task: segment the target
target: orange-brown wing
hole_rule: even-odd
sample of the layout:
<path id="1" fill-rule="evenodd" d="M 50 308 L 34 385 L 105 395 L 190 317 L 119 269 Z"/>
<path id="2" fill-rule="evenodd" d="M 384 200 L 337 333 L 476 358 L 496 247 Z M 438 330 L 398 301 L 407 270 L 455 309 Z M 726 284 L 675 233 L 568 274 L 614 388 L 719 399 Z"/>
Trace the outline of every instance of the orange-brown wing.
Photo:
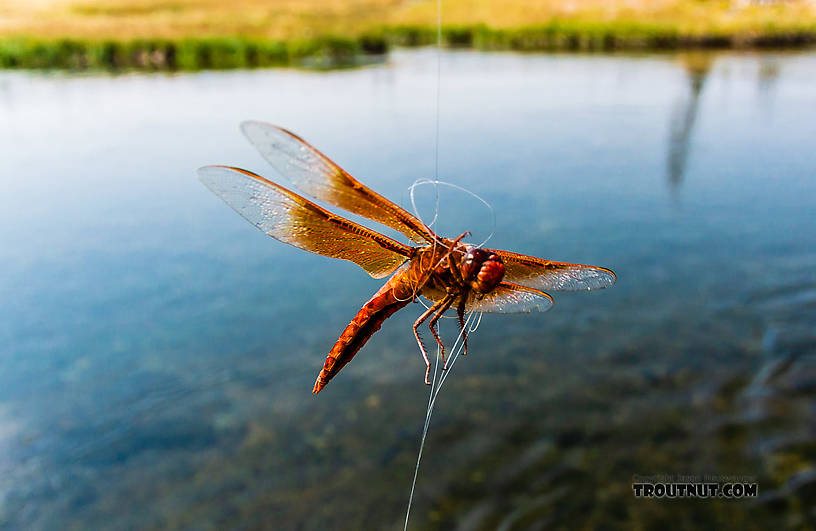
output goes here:
<path id="1" fill-rule="evenodd" d="M 503 259 L 505 266 L 505 280 L 529 287 L 549 291 L 576 291 L 608 288 L 616 282 L 616 276 L 614 272 L 605 268 L 593 266 L 551 261 L 503 250 L 493 250 Z"/>
<path id="2" fill-rule="evenodd" d="M 367 218 L 397 230 L 416 243 L 433 242 L 435 234 L 417 218 L 399 206 L 365 186 L 304 140 L 289 131 L 267 123 L 255 121 L 248 121 L 241 124 L 242 131 L 261 154 L 279 173 L 308 195 L 357 215 Z"/>
<path id="3" fill-rule="evenodd" d="M 412 248 L 328 211 L 308 200 L 254 173 L 234 167 L 218 166 L 208 166 L 198 169 L 199 178 L 213 192 L 246 219 L 271 237 L 304 250 L 329 257 L 347 260 L 359 265 L 374 278 L 382 278 L 393 272 L 414 253 Z"/>
<path id="4" fill-rule="evenodd" d="M 520 313 L 543 312 L 551 308 L 554 302 L 550 295 L 539 290 L 507 282 L 501 282 L 494 290 L 477 299 L 472 292 L 466 304 L 466 311 L 472 311 L 488 313 Z"/>

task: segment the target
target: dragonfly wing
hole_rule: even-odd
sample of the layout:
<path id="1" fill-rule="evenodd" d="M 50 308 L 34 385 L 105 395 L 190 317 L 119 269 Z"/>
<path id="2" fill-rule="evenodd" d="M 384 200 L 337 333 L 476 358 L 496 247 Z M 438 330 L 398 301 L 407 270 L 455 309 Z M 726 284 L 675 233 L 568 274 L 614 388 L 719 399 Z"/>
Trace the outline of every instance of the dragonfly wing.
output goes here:
<path id="1" fill-rule="evenodd" d="M 358 265 L 374 278 L 383 278 L 395 270 L 413 254 L 412 248 L 326 210 L 297 194 L 247 170 L 224 166 L 207 166 L 198 170 L 199 177 L 206 186 L 248 221 L 273 238 L 307 251 L 326 256 L 350 261 Z"/>
<path id="2" fill-rule="evenodd" d="M 465 308 L 468 312 L 472 311 L 488 313 L 520 313 L 543 312 L 551 308 L 553 304 L 553 298 L 548 294 L 539 290 L 507 282 L 501 282 L 494 290 L 478 298 L 472 293 L 470 294 Z"/>
<path id="3" fill-rule="evenodd" d="M 365 186 L 308 143 L 296 135 L 282 128 L 260 121 L 248 121 L 241 124 L 242 131 L 261 154 L 279 173 L 308 195 L 357 215 L 367 218 L 399 231 L 411 240 L 418 243 L 429 242 L 436 240 L 435 234 L 417 218 L 396 204 Z"/>
<path id="4" fill-rule="evenodd" d="M 493 250 L 504 261 L 505 269 L 505 279 L 509 282 L 517 283 L 529 287 L 549 291 L 576 291 L 600 289 L 613 285 L 616 281 L 616 276 L 614 272 L 605 268 L 587 265 L 551 261 L 503 250 Z"/>

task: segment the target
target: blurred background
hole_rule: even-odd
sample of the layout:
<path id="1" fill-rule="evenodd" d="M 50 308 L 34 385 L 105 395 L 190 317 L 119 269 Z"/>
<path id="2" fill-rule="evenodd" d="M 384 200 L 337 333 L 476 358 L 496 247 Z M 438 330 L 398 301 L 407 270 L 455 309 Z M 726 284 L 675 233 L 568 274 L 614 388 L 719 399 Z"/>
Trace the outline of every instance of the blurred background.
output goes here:
<path id="1" fill-rule="evenodd" d="M 439 178 L 480 194 L 494 210 L 449 189 L 441 196 L 438 232 L 452 236 L 471 229 L 477 242 L 496 229 L 488 245 L 547 258 L 610 267 L 619 275 L 615 287 L 600 292 L 555 294 L 555 307 L 544 315 L 485 315 L 440 395 L 423 456 L 409 529 L 524 529 L 589 527 L 812 528 L 816 523 L 816 219 L 813 142 L 816 137 L 816 9 L 811 2 L 689 1 L 443 2 L 443 51 L 435 51 L 436 3 L 371 0 L 221 3 L 208 1 L 10 0 L 0 6 L 0 368 L 0 528 L 156 528 L 397 529 L 402 527 L 428 398 L 423 365 L 410 326 L 422 307 L 412 304 L 392 318 L 318 398 L 309 392 L 326 354 L 348 321 L 381 284 L 350 263 L 318 257 L 274 241 L 254 229 L 199 183 L 194 170 L 205 164 L 234 164 L 283 182 L 237 131 L 242 119 L 276 123 L 301 135 L 370 187 L 408 208 L 411 183 L 434 175 L 437 69 L 439 60 Z M 759 497 L 748 499 L 643 499 L 633 497 L 633 476 L 744 476 L 759 484 Z M 433 210 L 427 194 L 418 196 L 423 215 Z M 443 321 L 443 331 L 451 340 L 456 326 Z"/>

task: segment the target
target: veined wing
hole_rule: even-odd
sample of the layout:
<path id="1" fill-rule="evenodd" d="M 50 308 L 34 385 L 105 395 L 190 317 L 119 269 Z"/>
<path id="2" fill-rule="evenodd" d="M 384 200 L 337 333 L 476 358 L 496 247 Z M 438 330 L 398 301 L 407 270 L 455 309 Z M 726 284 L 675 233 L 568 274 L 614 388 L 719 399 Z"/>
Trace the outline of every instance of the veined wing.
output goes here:
<path id="1" fill-rule="evenodd" d="M 507 282 L 501 282 L 494 290 L 477 299 L 473 293 L 469 294 L 469 299 L 466 305 L 466 311 L 474 311 L 488 313 L 520 313 L 543 312 L 551 308 L 554 302 L 550 295 L 539 290 Z"/>
<path id="2" fill-rule="evenodd" d="M 503 250 L 493 250 L 504 261 L 505 269 L 505 279 L 528 287 L 549 291 L 578 291 L 607 288 L 616 282 L 616 276 L 614 272 L 608 269 L 594 266 L 551 261 Z"/>
<path id="3" fill-rule="evenodd" d="M 413 254 L 412 248 L 326 210 L 293 192 L 247 170 L 224 166 L 209 166 L 198 169 L 199 178 L 213 192 L 246 219 L 271 237 L 304 250 L 329 257 L 347 260 L 358 265 L 374 278 L 382 278 L 391 273 Z"/>
<path id="4" fill-rule="evenodd" d="M 417 218 L 396 204 L 365 186 L 304 140 L 289 131 L 267 123 L 255 121 L 248 121 L 241 124 L 242 131 L 261 154 L 279 173 L 308 195 L 357 215 L 370 219 L 399 231 L 413 241 L 419 243 L 430 242 L 436 239 L 434 233 Z"/>

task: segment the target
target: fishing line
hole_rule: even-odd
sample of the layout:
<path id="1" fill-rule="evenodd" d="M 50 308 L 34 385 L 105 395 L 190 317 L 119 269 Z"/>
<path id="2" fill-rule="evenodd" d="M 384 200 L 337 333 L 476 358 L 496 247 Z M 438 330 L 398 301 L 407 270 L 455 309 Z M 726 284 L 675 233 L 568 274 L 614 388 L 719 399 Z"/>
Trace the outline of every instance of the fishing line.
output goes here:
<path id="1" fill-rule="evenodd" d="M 462 327 L 451 351 L 453 352 L 453 356 L 448 359 L 450 363 L 443 366 L 443 373 L 439 384 L 434 392 L 433 400 L 430 406 L 432 410 L 442 386 L 449 375 L 453 366 L 458 358 L 464 347 L 464 332 L 468 327 L 475 311 L 471 311 L 467 316 L 464 327 Z M 427 414 L 430 418 L 430 413 Z"/>
<path id="2" fill-rule="evenodd" d="M 422 433 L 420 446 L 411 487 L 404 525 L 404 531 L 406 531 L 409 519 L 418 473 L 431 418 L 438 394 L 456 360 L 463 350 L 464 345 L 463 336 L 464 330 L 468 328 L 474 316 L 475 312 L 470 312 L 465 321 L 465 327 L 460 331 L 452 349 L 453 355 L 446 370 L 443 369 L 442 375 L 437 383 L 438 370 L 441 357 L 441 350 L 438 344 L 434 368 L 434 375 L 432 380 L 425 420 Z M 481 320 L 481 312 L 478 319 Z"/>
<path id="3" fill-rule="evenodd" d="M 490 213 L 491 221 L 491 230 L 488 236 L 480 243 L 475 247 L 482 247 L 494 236 L 497 224 L 495 211 L 490 203 L 477 194 L 468 189 L 455 184 L 435 179 L 416 179 L 409 188 L 409 196 L 413 212 L 415 216 L 424 222 L 417 206 L 415 192 L 418 187 L 431 184 L 434 188 L 434 193 L 435 203 L 433 220 L 429 223 L 425 223 L 429 227 L 433 227 L 438 220 L 440 199 L 439 192 L 439 186 L 447 186 L 465 193 L 480 201 L 487 208 Z M 431 307 L 421 299 L 417 299 L 427 310 Z M 431 255 L 435 255 L 436 240 L 432 243 L 434 250 Z"/>
<path id="4" fill-rule="evenodd" d="M 436 112 L 435 135 L 435 165 L 434 178 L 438 180 L 439 174 L 439 150 L 440 128 L 440 108 L 441 76 L 441 46 L 442 34 L 441 30 L 442 12 L 442 0 L 437 0 L 437 41 L 436 45 L 437 49 L 437 62 L 436 97 Z"/>
<path id="5" fill-rule="evenodd" d="M 468 330 L 470 333 L 475 332 L 479 327 L 482 319 L 483 313 L 484 312 L 480 312 L 477 320 L 474 326 Z"/>
<path id="6" fill-rule="evenodd" d="M 482 247 L 494 236 L 497 224 L 495 211 L 491 204 L 482 197 L 468 189 L 458 185 L 436 179 L 417 179 L 409 188 L 409 195 L 413 211 L 416 216 L 421 219 L 416 203 L 415 196 L 415 189 L 420 186 L 429 185 L 434 186 L 435 196 L 435 204 L 434 217 L 432 221 L 428 226 L 430 227 L 438 221 L 439 203 L 439 186 L 446 186 L 463 192 L 471 196 L 483 204 L 487 208 L 490 213 L 491 221 L 491 230 L 488 236 L 480 243 L 475 247 Z"/>
<path id="7" fill-rule="evenodd" d="M 437 60 L 436 92 L 434 160 L 434 181 L 438 181 L 439 155 L 440 109 L 441 65 L 441 30 L 442 0 L 437 0 L 437 40 L 436 44 Z M 441 352 L 438 344 L 434 367 L 434 371 L 424 425 L 409 497 L 404 524 L 404 531 L 407 531 L 408 523 L 420 464 L 428 429 L 435 396 L 433 392 L 436 385 Z M 429 228 L 433 227 L 438 220 L 439 208 L 439 194 L 438 185 L 434 183 L 434 215 L 432 220 L 427 224 Z M 410 198 L 414 214 L 421 219 L 416 203 L 414 193 L 418 180 L 410 188 Z M 437 242 L 434 238 L 432 257 L 435 253 Z M 423 300 L 419 301 L 428 309 Z"/>
<path id="8" fill-rule="evenodd" d="M 417 459 L 411 486 L 404 524 L 404 531 L 407 530 L 420 465 L 435 403 L 443 385 L 452 371 L 453 366 L 464 349 L 466 329 L 472 332 L 478 329 L 481 321 L 482 313 L 478 312 L 478 318 L 474 318 L 476 311 L 470 311 L 467 316 L 451 349 L 452 355 L 443 367 L 441 377 L 438 372 L 442 353 L 439 343 L 437 348 L 433 375 Z M 434 173 L 434 180 L 423 179 L 415 181 L 410 188 L 410 198 L 414 214 L 421 219 L 415 200 L 415 190 L 418 186 L 430 184 L 434 187 L 434 213 L 432 221 L 426 225 L 430 228 L 436 225 L 439 219 L 439 186 L 444 185 L 467 193 L 476 198 L 487 207 L 491 214 L 492 226 L 491 231 L 487 238 L 476 247 L 481 247 L 489 241 L 495 233 L 496 225 L 495 211 L 489 203 L 476 194 L 460 186 L 444 182 L 439 180 L 440 109 L 441 78 L 442 0 L 437 0 L 437 41 L 436 45 L 437 59 L 436 98 Z M 434 238 L 431 256 L 435 256 L 438 243 Z M 441 333 L 441 321 L 438 325 Z M 423 306 L 428 307 L 421 299 Z"/>
<path id="9" fill-rule="evenodd" d="M 436 178 L 434 179 L 417 179 L 409 188 L 409 195 L 414 215 L 421 220 L 422 217 L 418 210 L 415 198 L 415 189 L 419 186 L 427 184 L 432 184 L 434 187 L 434 216 L 432 220 L 425 224 L 431 229 L 436 223 L 438 219 L 439 208 L 439 192 L 438 185 L 443 183 Z"/>

